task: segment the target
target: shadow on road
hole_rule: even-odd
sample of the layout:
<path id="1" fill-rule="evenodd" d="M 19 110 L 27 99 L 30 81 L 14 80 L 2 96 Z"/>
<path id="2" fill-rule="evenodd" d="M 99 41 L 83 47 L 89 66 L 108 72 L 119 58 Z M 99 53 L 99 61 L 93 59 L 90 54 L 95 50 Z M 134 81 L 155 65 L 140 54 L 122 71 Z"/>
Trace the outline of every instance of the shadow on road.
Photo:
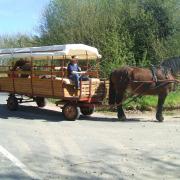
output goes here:
<path id="1" fill-rule="evenodd" d="M 177 116 L 172 118 L 179 119 L 180 119 L 180 115 L 178 118 Z"/>
<path id="2" fill-rule="evenodd" d="M 6 106 L 7 105 L 0 105 L 0 118 L 5 119 L 13 118 L 31 120 L 42 120 L 50 122 L 54 122 L 65 121 L 65 119 L 62 113 L 54 110 L 44 109 L 32 106 L 22 106 L 24 105 L 19 106 L 19 107 L 18 111 L 9 111 Z M 104 117 L 99 117 L 93 116 L 89 117 L 85 116 L 81 115 L 83 116 L 80 116 L 80 120 L 94 121 L 115 122 L 120 122 L 116 119 L 118 118 Z"/>
<path id="3" fill-rule="evenodd" d="M 7 105 L 0 105 L 0 118 L 4 119 L 15 118 L 19 119 L 34 120 L 44 120 L 54 122 L 62 121 L 65 120 L 61 112 L 51 110 L 43 109 L 37 107 L 31 106 L 22 106 L 24 105 L 19 106 L 19 107 L 18 111 L 9 111 L 6 106 Z"/>
<path id="4" fill-rule="evenodd" d="M 111 122 L 123 122 L 121 123 L 125 122 L 123 123 L 130 122 L 141 122 L 139 121 L 143 118 L 130 118 L 125 121 L 121 121 L 114 117 L 110 118 L 112 117 L 96 117 L 95 115 L 89 116 L 83 116 L 82 114 L 81 119 L 81 120 L 92 121 L 97 121 L 108 122 L 106 121 Z"/>
<path id="5" fill-rule="evenodd" d="M 13 174 L 10 173 L 6 174 L 0 173 L 0 179 L 5 179 L 3 180 L 7 179 L 11 180 L 9 179 L 17 180 L 21 179 L 26 180 L 32 180 L 32 178 L 26 176 L 19 173 L 17 174 L 13 173 Z"/>
<path id="6" fill-rule="evenodd" d="M 143 179 L 180 179 L 179 169 L 180 165 L 179 151 L 168 151 L 168 155 L 166 156 L 167 150 L 161 149 L 154 149 L 152 153 L 152 149 L 145 150 L 139 149 L 130 149 L 125 151 L 115 148 L 110 145 L 106 145 L 104 148 L 96 149 L 96 147 L 88 157 L 78 156 L 67 154 L 63 158 L 58 156 L 54 159 L 55 164 L 59 164 L 62 170 L 60 171 L 52 167 L 50 160 L 41 166 L 50 167 L 49 172 L 43 171 L 39 167 L 35 167 L 35 172 L 45 175 L 45 179 L 64 179 L 61 177 L 66 177 L 66 179 L 74 179 L 72 180 L 87 179 L 132 179 L 136 180 Z M 41 159 L 48 159 L 44 154 L 40 154 Z M 63 170 L 66 169 L 66 171 Z"/>
<path id="7" fill-rule="evenodd" d="M 33 106 L 26 106 L 20 105 L 18 111 L 9 111 L 6 106 L 5 104 L 1 104 L 0 107 L 0 118 L 5 119 L 13 118 L 31 120 L 42 120 L 50 122 L 53 122 L 66 121 L 61 111 L 52 110 L 40 108 Z M 156 121 L 151 120 L 151 121 L 140 117 L 136 118 L 130 118 L 125 121 L 119 121 L 116 117 L 106 116 L 107 115 L 101 116 L 95 114 L 91 116 L 87 116 L 81 115 L 79 120 L 87 121 L 91 121 L 110 122 L 115 122 L 128 123 L 147 122 L 158 122 Z M 175 117 L 173 118 L 177 118 L 179 117 Z"/>

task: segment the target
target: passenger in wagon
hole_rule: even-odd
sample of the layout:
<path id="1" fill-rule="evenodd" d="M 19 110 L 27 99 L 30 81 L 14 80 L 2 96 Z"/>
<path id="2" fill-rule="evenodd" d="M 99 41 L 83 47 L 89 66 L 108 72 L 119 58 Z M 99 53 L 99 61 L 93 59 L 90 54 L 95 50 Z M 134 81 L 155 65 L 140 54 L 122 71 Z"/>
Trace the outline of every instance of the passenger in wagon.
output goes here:
<path id="1" fill-rule="evenodd" d="M 70 79 L 75 82 L 75 85 L 76 89 L 79 89 L 80 85 L 80 83 L 79 83 L 82 77 L 81 73 L 82 74 L 83 74 L 87 73 L 85 71 L 81 71 L 81 69 L 78 65 L 78 57 L 76 56 L 72 56 L 72 58 L 69 64 L 68 65 L 67 69 L 68 73 L 68 75 L 69 79 Z"/>
<path id="2" fill-rule="evenodd" d="M 31 71 L 32 68 L 30 62 L 29 61 L 22 58 L 21 58 L 17 61 L 16 62 L 11 71 L 18 71 L 16 70 L 25 71 Z M 29 76 L 29 74 L 25 74 L 23 73 L 21 74 L 22 73 L 15 75 L 18 77 L 19 74 L 19 77 L 24 78 L 28 78 Z"/>

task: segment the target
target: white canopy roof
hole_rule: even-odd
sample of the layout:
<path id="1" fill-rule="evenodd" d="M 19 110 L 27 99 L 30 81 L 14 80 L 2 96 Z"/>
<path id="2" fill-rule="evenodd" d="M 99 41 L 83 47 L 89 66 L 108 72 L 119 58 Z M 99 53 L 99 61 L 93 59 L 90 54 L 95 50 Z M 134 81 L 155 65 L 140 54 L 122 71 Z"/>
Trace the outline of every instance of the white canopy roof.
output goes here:
<path id="1" fill-rule="evenodd" d="M 77 55 L 79 59 L 94 59 L 101 58 L 101 56 L 96 48 L 82 44 L 68 44 L 66 45 L 56 45 L 48 46 L 36 47 L 18 48 L 4 49 L 0 49 L 0 58 L 13 58 L 11 57 L 18 58 L 22 58 L 33 57 L 34 59 L 38 58 L 37 59 L 45 57 L 52 57 L 52 56 L 58 59 L 62 59 L 66 58 L 67 59 L 71 59 L 71 56 L 76 55 Z"/>

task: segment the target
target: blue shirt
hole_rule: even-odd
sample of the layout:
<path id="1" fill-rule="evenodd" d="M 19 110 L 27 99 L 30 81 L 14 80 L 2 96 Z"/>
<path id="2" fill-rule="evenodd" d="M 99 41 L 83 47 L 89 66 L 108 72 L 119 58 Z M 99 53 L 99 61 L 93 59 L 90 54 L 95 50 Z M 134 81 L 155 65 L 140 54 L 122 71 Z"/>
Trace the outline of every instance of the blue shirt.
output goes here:
<path id="1" fill-rule="evenodd" d="M 80 69 L 78 65 L 78 64 L 69 63 L 67 69 L 68 73 L 68 77 L 70 74 L 71 76 L 73 71 L 78 72 L 80 71 Z"/>

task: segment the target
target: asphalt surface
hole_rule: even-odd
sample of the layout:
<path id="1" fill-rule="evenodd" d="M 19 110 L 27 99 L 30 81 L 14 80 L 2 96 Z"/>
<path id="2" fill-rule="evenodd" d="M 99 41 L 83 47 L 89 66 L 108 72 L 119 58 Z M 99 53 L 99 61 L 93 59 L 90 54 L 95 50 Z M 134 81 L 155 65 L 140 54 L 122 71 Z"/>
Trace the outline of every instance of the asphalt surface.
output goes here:
<path id="1" fill-rule="evenodd" d="M 156 122 L 154 118 L 154 114 L 128 114 L 129 120 L 126 122 L 119 122 L 115 115 L 111 115 L 96 113 L 91 117 L 80 116 L 80 120 L 72 122 L 65 121 L 58 107 L 50 105 L 43 109 L 38 109 L 34 103 L 19 106 L 19 110 L 15 112 L 11 112 L 7 110 L 6 105 L 7 94 L 0 94 L 0 179 L 79 179 L 159 179 L 180 179 L 180 112 L 165 117 L 165 121 L 161 123 Z"/>

